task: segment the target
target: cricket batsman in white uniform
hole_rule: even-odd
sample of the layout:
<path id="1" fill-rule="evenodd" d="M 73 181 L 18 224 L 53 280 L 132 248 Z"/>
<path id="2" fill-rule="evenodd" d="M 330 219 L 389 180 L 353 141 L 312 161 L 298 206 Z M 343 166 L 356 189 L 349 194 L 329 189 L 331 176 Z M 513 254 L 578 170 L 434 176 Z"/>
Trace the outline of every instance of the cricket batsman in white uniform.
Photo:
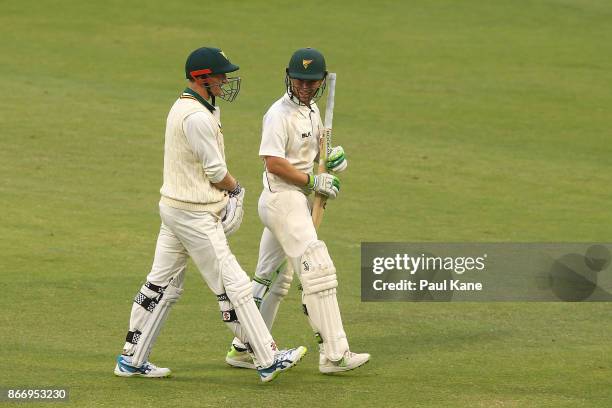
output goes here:
<path id="1" fill-rule="evenodd" d="M 305 347 L 279 351 L 253 299 L 251 282 L 230 250 L 226 236 L 238 229 L 242 219 L 242 204 L 245 191 L 229 172 L 225 163 L 224 140 L 220 119 L 219 108 L 215 106 L 215 96 L 233 102 L 240 89 L 240 77 L 228 78 L 226 74 L 239 70 L 238 66 L 231 63 L 219 48 L 203 47 L 192 52 L 187 59 L 185 69 L 188 86 L 173 105 L 167 118 L 165 137 L 163 182 L 159 207 L 162 221 L 152 268 L 134 301 L 126 340 L 122 354 L 118 356 L 114 373 L 118 376 L 166 377 L 170 375 L 170 369 L 157 367 L 148 361 L 151 349 L 172 306 L 181 297 L 188 256 L 192 259 L 209 287 L 216 296 L 220 307 L 222 319 L 246 348 L 256 367 L 262 382 L 271 381 L 281 372 L 295 365 L 306 352 Z"/>
<path id="2" fill-rule="evenodd" d="M 261 238 L 258 263 L 254 280 L 254 296 L 268 328 L 271 328 L 281 300 L 288 292 L 293 276 L 293 270 L 297 272 L 302 286 L 303 308 L 315 333 L 320 349 L 319 370 L 324 373 L 333 373 L 351 370 L 367 363 L 371 355 L 351 353 L 343 327 L 336 294 L 338 284 L 334 265 L 324 242 L 319 240 L 313 222 L 308 197 L 313 191 L 333 200 L 339 194 L 340 182 L 335 175 L 328 173 L 313 175 L 314 162 L 318 162 L 320 142 L 323 126 L 318 108 L 315 102 L 323 93 L 327 74 L 325 59 L 319 51 L 310 48 L 296 50 L 291 58 L 286 71 L 286 93 L 270 107 L 263 119 L 262 139 L 259 154 L 264 159 L 263 189 L 258 206 L 259 215 L 265 227 Z M 255 368 L 246 346 L 236 337 L 226 357 L 226 362 L 234 367 Z M 325 165 L 329 172 L 337 173 L 346 169 L 347 163 L 342 146 L 333 149 Z"/>

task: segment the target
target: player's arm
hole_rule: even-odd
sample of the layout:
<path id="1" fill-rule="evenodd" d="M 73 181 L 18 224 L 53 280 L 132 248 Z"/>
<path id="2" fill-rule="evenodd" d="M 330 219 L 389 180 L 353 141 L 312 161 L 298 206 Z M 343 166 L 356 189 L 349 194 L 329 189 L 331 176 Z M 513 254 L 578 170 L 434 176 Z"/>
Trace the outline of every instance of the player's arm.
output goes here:
<path id="1" fill-rule="evenodd" d="M 298 170 L 287 160 L 285 158 L 272 156 L 264 156 L 267 171 L 278 176 L 287 182 L 300 187 L 306 187 L 309 180 L 309 175 Z"/>
<path id="2" fill-rule="evenodd" d="M 243 215 L 243 202 L 245 191 L 233 176 L 228 171 L 227 166 L 216 141 L 216 123 L 211 123 L 208 117 L 205 113 L 198 112 L 188 116 L 183 123 L 183 127 L 187 141 L 195 155 L 201 161 L 204 172 L 213 185 L 219 189 L 228 191 L 230 197 L 226 206 L 221 215 L 221 221 L 226 235 L 232 234 L 240 227 Z"/>
<path id="3" fill-rule="evenodd" d="M 287 160 L 284 158 L 272 156 L 264 156 L 267 171 L 278 176 L 287 182 L 303 188 L 317 192 L 331 198 L 335 198 L 339 192 L 340 184 L 340 180 L 335 176 L 331 174 L 325 173 L 314 175 L 305 173 L 298 170 Z"/>
<path id="4" fill-rule="evenodd" d="M 213 185 L 218 188 L 222 190 L 226 190 L 231 193 L 237 190 L 239 191 L 241 188 L 239 184 L 235 178 L 228 172 L 227 172 L 224 178 L 220 181 L 216 183 L 212 182 Z"/>
<path id="5" fill-rule="evenodd" d="M 228 171 L 227 166 L 218 146 L 215 135 L 216 133 L 215 124 L 210 122 L 206 114 L 201 112 L 197 112 L 188 116 L 183 122 L 183 126 L 187 140 L 189 144 L 196 156 L 201 162 L 205 173 L 213 185 L 222 190 L 226 190 L 232 192 L 239 188 L 239 184 L 233 176 Z"/>

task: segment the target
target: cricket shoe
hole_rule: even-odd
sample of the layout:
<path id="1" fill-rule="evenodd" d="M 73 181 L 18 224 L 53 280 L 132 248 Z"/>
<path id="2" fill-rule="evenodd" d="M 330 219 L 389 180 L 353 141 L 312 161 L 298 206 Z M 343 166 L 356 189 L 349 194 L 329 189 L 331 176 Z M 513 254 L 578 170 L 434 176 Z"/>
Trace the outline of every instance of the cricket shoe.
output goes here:
<path id="1" fill-rule="evenodd" d="M 226 363 L 234 367 L 251 369 L 255 369 L 256 367 L 251 356 L 246 349 L 238 349 L 233 343 L 231 347 L 227 353 L 225 359 Z"/>
<path id="2" fill-rule="evenodd" d="M 323 351 L 321 351 L 319 361 L 319 372 L 326 374 L 349 371 L 357 368 L 367 363 L 370 358 L 370 354 L 366 353 L 354 353 L 347 350 L 341 359 L 337 361 L 332 361 L 327 358 Z"/>
<path id="3" fill-rule="evenodd" d="M 113 373 L 117 376 L 124 377 L 130 377 L 137 376 L 149 378 L 159 378 L 171 376 L 171 370 L 167 368 L 160 368 L 149 362 L 146 362 L 139 367 L 132 366 L 132 356 L 119 355 L 116 359 L 117 363 Z"/>
<path id="4" fill-rule="evenodd" d="M 300 347 L 278 351 L 275 355 L 274 361 L 271 366 L 264 368 L 259 368 L 258 371 L 262 382 L 268 382 L 273 380 L 277 377 L 279 373 L 287 370 L 296 365 L 307 352 L 307 348 L 303 346 L 298 346 Z"/>

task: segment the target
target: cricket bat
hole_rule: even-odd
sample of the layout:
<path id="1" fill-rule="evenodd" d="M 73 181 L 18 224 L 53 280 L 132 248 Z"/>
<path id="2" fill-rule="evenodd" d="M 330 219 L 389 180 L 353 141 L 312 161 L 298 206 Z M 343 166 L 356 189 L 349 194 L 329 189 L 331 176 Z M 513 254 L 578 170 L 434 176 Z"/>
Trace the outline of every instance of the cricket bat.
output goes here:
<path id="1" fill-rule="evenodd" d="M 324 122 L 324 131 L 319 140 L 320 146 L 320 150 L 318 170 L 318 175 L 326 171 L 326 160 L 332 148 L 331 133 L 333 117 L 336 77 L 336 73 L 329 73 L 327 80 L 328 85 L 327 87 L 328 91 Z M 313 223 L 317 230 L 322 221 L 327 199 L 325 196 L 317 193 L 314 200 L 312 213 Z"/>

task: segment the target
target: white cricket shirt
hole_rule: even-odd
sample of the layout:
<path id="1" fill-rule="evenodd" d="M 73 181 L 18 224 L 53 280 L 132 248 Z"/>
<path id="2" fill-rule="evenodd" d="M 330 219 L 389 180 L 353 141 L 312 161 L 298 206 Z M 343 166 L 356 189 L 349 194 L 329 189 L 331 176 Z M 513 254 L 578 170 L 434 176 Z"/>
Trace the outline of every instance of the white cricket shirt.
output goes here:
<path id="1" fill-rule="evenodd" d="M 319 139 L 323 126 L 319 110 L 316 104 L 312 102 L 311 109 L 306 106 L 301 106 L 291 100 L 287 93 L 270 107 L 263 119 L 262 138 L 259 153 L 260 157 L 271 156 L 285 158 L 299 171 L 309 174 L 313 174 L 314 162 L 319 153 Z M 293 184 L 285 182 L 282 178 L 269 172 L 264 168 L 263 179 L 264 188 L 272 192 L 276 192 L 292 190 L 304 191 L 304 189 Z"/>

